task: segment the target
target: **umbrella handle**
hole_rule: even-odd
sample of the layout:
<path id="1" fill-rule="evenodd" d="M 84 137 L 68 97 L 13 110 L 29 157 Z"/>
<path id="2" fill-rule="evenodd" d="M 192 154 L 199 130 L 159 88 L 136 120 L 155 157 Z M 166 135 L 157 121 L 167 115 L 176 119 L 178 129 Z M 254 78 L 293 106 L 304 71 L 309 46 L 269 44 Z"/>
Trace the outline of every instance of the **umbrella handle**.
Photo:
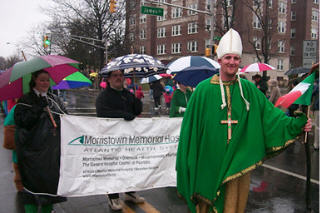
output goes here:
<path id="1" fill-rule="evenodd" d="M 49 116 L 54 128 L 57 128 L 57 125 L 54 119 L 53 118 L 52 114 L 48 106 L 47 105 L 46 109 L 49 115 Z"/>

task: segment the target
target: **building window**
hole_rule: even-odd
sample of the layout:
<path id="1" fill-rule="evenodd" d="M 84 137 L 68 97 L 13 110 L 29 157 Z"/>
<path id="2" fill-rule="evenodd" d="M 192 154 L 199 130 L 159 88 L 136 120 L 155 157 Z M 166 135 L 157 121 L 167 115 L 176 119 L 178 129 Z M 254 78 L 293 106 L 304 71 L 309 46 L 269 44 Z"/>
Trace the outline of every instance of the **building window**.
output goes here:
<path id="1" fill-rule="evenodd" d="M 313 3 L 318 4 L 318 0 L 313 0 Z"/>
<path id="2" fill-rule="evenodd" d="M 165 45 L 163 44 L 161 45 L 157 45 L 157 55 L 161 55 L 165 54 Z"/>
<path id="3" fill-rule="evenodd" d="M 286 12 L 286 6 L 285 2 L 279 2 L 279 13 L 285 14 Z"/>
<path id="4" fill-rule="evenodd" d="M 283 41 L 278 41 L 278 52 L 280 53 L 284 53 L 285 51 L 285 42 Z"/>
<path id="5" fill-rule="evenodd" d="M 173 43 L 172 46 L 172 51 L 171 49 L 172 54 L 182 53 L 181 52 L 181 43 Z"/>
<path id="6" fill-rule="evenodd" d="M 158 38 L 162 38 L 166 36 L 166 28 L 164 27 L 160 27 L 162 28 L 158 28 L 157 31 L 157 36 Z"/>
<path id="7" fill-rule="evenodd" d="M 130 1 L 129 7 L 130 9 L 134 9 L 136 5 L 136 1 Z"/>
<path id="8" fill-rule="evenodd" d="M 182 16 L 182 8 L 178 8 L 174 7 L 172 9 L 172 13 L 171 17 L 174 18 L 178 18 Z"/>
<path id="9" fill-rule="evenodd" d="M 206 20 L 206 26 L 205 30 L 207 31 L 211 31 L 211 20 L 213 20 L 209 18 L 207 19 Z"/>
<path id="10" fill-rule="evenodd" d="M 269 0 L 268 4 L 269 8 L 272 8 L 273 4 L 273 1 L 271 0 Z"/>
<path id="11" fill-rule="evenodd" d="M 271 38 L 269 38 L 268 41 L 267 45 L 269 50 L 271 50 L 272 45 L 271 44 Z"/>
<path id="12" fill-rule="evenodd" d="M 225 6 L 230 7 L 232 6 L 232 0 L 227 0 L 226 3 L 227 5 Z"/>
<path id="13" fill-rule="evenodd" d="M 146 33 L 145 29 L 141 29 L 140 34 L 140 39 L 146 39 Z"/>
<path id="14" fill-rule="evenodd" d="M 283 64 L 283 59 L 278 59 L 277 69 L 279 70 L 283 70 L 284 69 Z"/>
<path id="15" fill-rule="evenodd" d="M 135 39 L 135 37 L 133 33 L 129 33 L 129 39 L 130 41 L 134 41 Z"/>
<path id="16" fill-rule="evenodd" d="M 181 35 L 181 25 L 176 25 L 172 26 L 172 36 L 177 36 Z"/>
<path id="17" fill-rule="evenodd" d="M 140 3 L 140 5 L 145 5 L 146 4 L 145 0 L 141 0 Z"/>
<path id="18" fill-rule="evenodd" d="M 256 50 L 261 50 L 261 39 L 256 37 L 253 37 L 254 46 Z"/>
<path id="19" fill-rule="evenodd" d="M 293 28 L 291 30 L 291 38 L 295 38 L 296 36 L 296 30 L 297 29 Z"/>
<path id="20" fill-rule="evenodd" d="M 135 15 L 129 18 L 129 25 L 135 25 L 135 17 L 136 19 Z"/>
<path id="21" fill-rule="evenodd" d="M 206 9 L 207 11 L 211 11 L 211 1 L 210 0 L 206 0 Z"/>
<path id="22" fill-rule="evenodd" d="M 295 11 L 291 11 L 291 21 L 295 21 L 296 19 L 296 12 Z"/>
<path id="23" fill-rule="evenodd" d="M 146 46 L 140 46 L 140 54 L 146 54 L 145 47 Z"/>
<path id="24" fill-rule="evenodd" d="M 197 33 L 197 23 L 195 22 L 191 22 L 193 23 L 188 23 L 188 34 L 192 34 Z"/>
<path id="25" fill-rule="evenodd" d="M 257 16 L 254 14 L 253 17 L 253 28 L 260 29 L 261 29 L 261 25 L 259 20 Z"/>
<path id="26" fill-rule="evenodd" d="M 296 3 L 296 0 L 291 0 L 291 3 L 294 4 Z"/>
<path id="27" fill-rule="evenodd" d="M 314 28 L 312 28 L 311 31 L 311 39 L 317 39 L 318 35 L 318 30 Z"/>
<path id="28" fill-rule="evenodd" d="M 312 21 L 318 21 L 318 16 L 319 14 L 317 10 L 313 10 L 312 13 Z"/>
<path id="29" fill-rule="evenodd" d="M 290 56 L 295 56 L 295 50 L 296 52 L 295 47 L 291 46 L 290 49 Z"/>
<path id="30" fill-rule="evenodd" d="M 167 12 L 166 9 L 163 13 L 163 16 L 157 16 L 157 21 L 165 21 L 167 16 Z"/>
<path id="31" fill-rule="evenodd" d="M 194 4 L 189 5 L 189 8 L 194 9 L 198 10 L 196 9 L 198 9 L 198 5 L 196 3 Z M 193 15 L 197 14 L 197 12 L 192 10 L 188 10 L 188 15 Z"/>
<path id="32" fill-rule="evenodd" d="M 140 16 L 140 23 L 146 23 L 147 16 L 144 14 Z"/>
<path id="33" fill-rule="evenodd" d="M 285 22 L 283 21 L 279 21 L 278 24 L 278 32 L 281 33 L 285 33 Z"/>
<path id="34" fill-rule="evenodd" d="M 187 44 L 187 49 L 191 52 L 197 52 L 198 51 L 197 42 L 198 41 L 189 41 Z"/>
<path id="35" fill-rule="evenodd" d="M 271 31 L 272 28 L 272 20 L 270 18 L 268 21 L 268 26 Z"/>

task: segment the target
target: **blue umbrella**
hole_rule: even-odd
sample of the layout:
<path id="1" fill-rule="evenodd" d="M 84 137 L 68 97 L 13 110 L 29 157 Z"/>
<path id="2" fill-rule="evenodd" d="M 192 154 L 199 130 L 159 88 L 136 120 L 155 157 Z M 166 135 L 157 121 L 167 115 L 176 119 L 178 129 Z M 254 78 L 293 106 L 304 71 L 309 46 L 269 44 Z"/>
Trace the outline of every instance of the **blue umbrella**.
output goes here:
<path id="1" fill-rule="evenodd" d="M 143 77 L 163 72 L 165 72 L 165 65 L 164 65 L 157 59 L 151 56 L 143 54 L 130 54 L 124 56 L 118 57 L 114 59 L 105 66 L 100 72 L 101 76 L 107 75 L 109 72 L 117 70 L 124 70 L 124 74 L 126 77 L 130 77 L 134 76 L 139 77 Z"/>
<path id="2" fill-rule="evenodd" d="M 216 74 L 220 71 L 216 68 L 214 68 L 206 66 L 200 66 L 198 67 L 193 67 L 185 68 L 183 71 L 177 72 L 173 79 L 187 86 L 195 87 L 202 81 L 208 78 L 209 78 L 215 74 Z"/>
<path id="3" fill-rule="evenodd" d="M 209 58 L 202 56 L 184 56 L 186 57 L 182 57 L 172 62 L 167 65 L 168 71 L 166 72 L 172 74 L 177 73 L 182 71 L 186 71 L 186 70 L 191 68 L 194 70 L 198 69 L 201 70 L 203 69 L 202 66 L 205 66 L 209 68 L 213 68 L 215 69 L 220 68 L 220 67 L 219 63 Z"/>
<path id="4" fill-rule="evenodd" d="M 152 76 L 146 77 L 141 79 L 140 83 L 143 84 L 150 83 L 161 79 L 162 77 L 159 75 L 154 75 Z"/>

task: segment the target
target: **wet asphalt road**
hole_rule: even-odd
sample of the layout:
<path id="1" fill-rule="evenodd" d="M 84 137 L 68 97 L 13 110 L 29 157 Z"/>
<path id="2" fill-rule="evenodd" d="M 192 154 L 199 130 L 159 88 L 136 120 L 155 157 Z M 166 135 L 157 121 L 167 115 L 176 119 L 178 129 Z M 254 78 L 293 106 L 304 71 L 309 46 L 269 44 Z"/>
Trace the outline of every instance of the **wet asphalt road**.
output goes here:
<path id="1" fill-rule="evenodd" d="M 312 211 L 307 211 L 305 201 L 305 161 L 304 146 L 299 143 L 295 143 L 280 155 L 272 159 L 267 160 L 264 165 L 253 171 L 250 187 L 249 199 L 246 212 L 251 213 L 290 213 L 319 212 L 319 152 L 310 148 L 312 160 L 311 187 L 311 203 Z M 130 213 L 141 213 L 145 212 L 150 213 L 183 213 L 188 212 L 186 204 L 177 196 L 175 188 L 170 187 L 137 192 L 141 195 L 145 197 L 147 202 L 142 205 L 134 205 L 130 203 L 125 203 L 125 209 L 121 212 Z M 0 152 L 0 213 L 20 213 L 24 212 L 18 195 L 13 184 L 13 172 L 11 164 L 11 152 L 2 148 Z M 109 213 L 114 212 L 108 206 L 104 195 L 70 198 L 66 202 L 54 205 L 55 213 Z M 79 91 L 68 91 L 67 96 L 67 105 L 70 113 L 74 113 L 87 114 L 94 117 L 94 102 L 98 91 L 83 89 Z M 143 116 L 149 117 L 152 113 L 150 99 L 146 96 L 144 102 L 145 103 Z M 0 116 L 0 137 L 3 138 L 3 116 Z M 311 134 L 311 140 L 313 139 Z"/>

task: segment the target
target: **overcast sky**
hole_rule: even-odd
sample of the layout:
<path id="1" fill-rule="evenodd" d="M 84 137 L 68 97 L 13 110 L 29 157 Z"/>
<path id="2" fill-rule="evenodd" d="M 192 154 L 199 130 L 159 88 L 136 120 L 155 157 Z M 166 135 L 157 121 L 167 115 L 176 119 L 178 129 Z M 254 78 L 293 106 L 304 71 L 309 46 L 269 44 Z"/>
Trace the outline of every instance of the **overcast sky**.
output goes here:
<path id="1" fill-rule="evenodd" d="M 45 14 L 40 11 L 40 4 L 43 8 L 47 4 L 48 0 L 0 0 L 0 56 L 7 58 L 6 57 L 16 54 L 19 51 L 17 51 L 19 43 L 24 40 L 28 37 L 28 33 L 33 28 L 42 22 L 49 19 Z"/>

